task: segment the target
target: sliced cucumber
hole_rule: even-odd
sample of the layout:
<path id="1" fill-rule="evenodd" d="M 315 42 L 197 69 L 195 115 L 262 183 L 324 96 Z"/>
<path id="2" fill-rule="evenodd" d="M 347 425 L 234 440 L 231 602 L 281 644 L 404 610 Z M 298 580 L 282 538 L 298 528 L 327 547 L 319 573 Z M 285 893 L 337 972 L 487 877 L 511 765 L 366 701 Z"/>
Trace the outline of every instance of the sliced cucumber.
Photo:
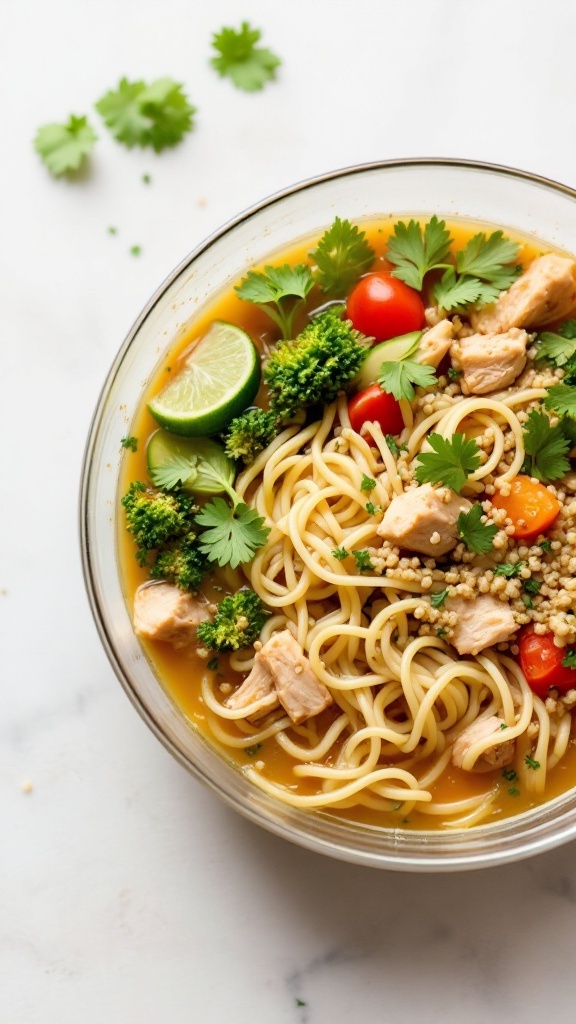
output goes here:
<path id="1" fill-rule="evenodd" d="M 225 455 L 223 447 L 211 439 L 177 437 L 159 429 L 150 438 L 147 448 L 147 462 L 150 478 L 156 486 L 168 490 L 179 487 L 192 494 L 214 495 L 229 491 L 234 480 L 236 469 L 234 462 Z"/>
<path id="2" fill-rule="evenodd" d="M 411 356 L 416 352 L 422 337 L 422 331 L 416 331 L 380 343 L 371 348 L 353 382 L 360 389 L 364 389 L 377 381 L 382 363 L 388 361 L 398 362 Z"/>

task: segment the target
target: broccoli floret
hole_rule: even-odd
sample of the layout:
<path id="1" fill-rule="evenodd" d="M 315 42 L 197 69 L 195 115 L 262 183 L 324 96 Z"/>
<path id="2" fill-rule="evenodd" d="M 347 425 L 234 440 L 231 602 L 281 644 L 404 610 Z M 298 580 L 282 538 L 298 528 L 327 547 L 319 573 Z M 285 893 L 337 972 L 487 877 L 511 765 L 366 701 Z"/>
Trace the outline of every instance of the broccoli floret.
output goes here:
<path id="1" fill-rule="evenodd" d="M 208 559 L 201 552 L 196 542 L 196 535 L 192 531 L 178 540 L 171 542 L 159 550 L 155 563 L 150 567 L 150 576 L 154 579 L 161 579 L 174 584 L 184 590 L 196 593 L 209 566 Z"/>
<path id="2" fill-rule="evenodd" d="M 289 420 L 299 409 L 332 402 L 356 374 L 365 358 L 367 339 L 352 327 L 351 321 L 341 319 L 341 306 L 336 309 L 329 309 L 314 318 L 296 339 L 280 342 L 272 352 L 264 372 L 264 377 L 270 391 L 272 412 L 281 420 Z"/>
<path id="3" fill-rule="evenodd" d="M 233 459 L 241 459 L 246 466 L 250 465 L 261 451 L 268 446 L 277 434 L 277 417 L 272 413 L 257 408 L 248 410 L 231 421 L 225 436 L 225 451 L 227 456 Z"/>
<path id="4" fill-rule="evenodd" d="M 198 638 L 206 647 L 222 652 L 232 651 L 249 646 L 258 638 L 267 616 L 261 600 L 255 592 L 247 588 L 225 598 L 220 602 L 213 622 L 201 622 L 197 629 Z"/>
<path id="5" fill-rule="evenodd" d="M 143 566 L 147 564 L 148 552 L 161 547 L 165 544 L 189 532 L 193 513 L 197 510 L 193 500 L 187 496 L 177 492 L 169 493 L 149 490 L 143 482 L 137 481 L 131 483 L 128 491 L 121 501 L 126 511 L 126 523 L 128 531 L 133 535 L 138 547 L 136 555 L 139 564 Z"/>

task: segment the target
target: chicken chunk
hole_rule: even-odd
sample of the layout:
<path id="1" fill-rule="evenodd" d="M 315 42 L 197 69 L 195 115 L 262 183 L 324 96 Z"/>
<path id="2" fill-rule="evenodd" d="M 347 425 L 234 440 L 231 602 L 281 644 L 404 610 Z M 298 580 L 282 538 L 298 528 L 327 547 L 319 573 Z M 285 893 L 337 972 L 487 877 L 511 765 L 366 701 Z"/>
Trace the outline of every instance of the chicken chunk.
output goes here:
<path id="1" fill-rule="evenodd" d="M 539 327 L 569 315 L 576 306 L 576 262 L 572 259 L 551 253 L 534 260 L 527 269 L 496 302 L 471 314 L 470 319 L 475 330 L 481 333 L 500 332 L 508 331 L 512 327 Z"/>
<path id="2" fill-rule="evenodd" d="M 254 704 L 259 705 L 253 709 L 250 717 L 259 717 L 278 707 L 279 702 L 272 676 L 266 664 L 261 660 L 257 653 L 254 665 L 250 673 L 238 689 L 225 702 L 225 706 L 232 710 L 239 710 Z"/>
<path id="3" fill-rule="evenodd" d="M 437 368 L 450 347 L 454 333 L 453 323 L 447 319 L 443 319 L 423 333 L 415 358 L 418 363 L 430 365 Z"/>
<path id="4" fill-rule="evenodd" d="M 276 693 L 280 702 L 293 722 L 296 724 L 319 713 L 333 702 L 330 692 L 312 671 L 310 664 L 301 647 L 287 629 L 272 636 L 264 645 L 255 659 L 265 666 L 272 677 Z"/>
<path id="5" fill-rule="evenodd" d="M 198 624 L 211 618 L 206 603 L 174 585 L 166 582 L 151 582 L 139 586 L 135 594 L 133 611 L 135 632 L 145 639 L 169 642 L 176 648 L 185 646 L 195 639 Z"/>
<path id="6" fill-rule="evenodd" d="M 417 488 L 412 488 L 393 498 L 377 528 L 377 532 L 381 537 L 409 550 L 431 556 L 443 555 L 454 548 L 458 542 L 457 521 L 459 514 L 470 510 L 472 503 L 448 488 L 436 489 L 430 484 L 425 484 Z"/>
<path id="7" fill-rule="evenodd" d="M 455 740 L 452 751 L 452 761 L 454 765 L 468 771 L 485 772 L 503 768 L 514 760 L 515 745 L 513 740 L 501 740 L 503 735 L 502 720 L 494 716 L 476 721 L 463 730 Z M 467 757 L 472 747 L 483 740 L 487 744 L 479 753 L 471 764 L 467 762 Z"/>
<path id="8" fill-rule="evenodd" d="M 451 356 L 455 365 L 463 371 L 463 382 L 470 393 L 482 395 L 506 388 L 517 378 L 524 368 L 527 359 L 526 352 L 529 336 L 525 330 L 513 328 L 502 334 L 491 333 L 482 334 L 478 333 L 457 339 L 451 347 Z"/>
<path id="9" fill-rule="evenodd" d="M 484 594 L 472 600 L 461 598 L 449 598 L 444 605 L 447 611 L 456 613 L 457 622 L 453 629 L 452 643 L 461 655 L 468 654 L 477 655 L 492 645 L 506 641 L 518 629 L 512 610 L 508 604 L 490 594 Z"/>

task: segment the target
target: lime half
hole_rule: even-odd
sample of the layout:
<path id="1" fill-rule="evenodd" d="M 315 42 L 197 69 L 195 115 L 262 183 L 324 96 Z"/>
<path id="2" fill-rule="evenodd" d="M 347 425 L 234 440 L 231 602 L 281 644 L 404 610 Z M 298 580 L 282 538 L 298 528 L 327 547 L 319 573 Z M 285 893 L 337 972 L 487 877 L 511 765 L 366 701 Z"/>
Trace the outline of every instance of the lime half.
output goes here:
<path id="1" fill-rule="evenodd" d="M 259 388 L 261 374 L 259 354 L 248 334 L 237 326 L 221 321 L 215 321 L 207 333 L 194 348 L 172 380 L 148 404 L 149 411 L 161 425 L 173 433 L 186 436 L 209 436 L 222 430 L 252 402 Z"/>

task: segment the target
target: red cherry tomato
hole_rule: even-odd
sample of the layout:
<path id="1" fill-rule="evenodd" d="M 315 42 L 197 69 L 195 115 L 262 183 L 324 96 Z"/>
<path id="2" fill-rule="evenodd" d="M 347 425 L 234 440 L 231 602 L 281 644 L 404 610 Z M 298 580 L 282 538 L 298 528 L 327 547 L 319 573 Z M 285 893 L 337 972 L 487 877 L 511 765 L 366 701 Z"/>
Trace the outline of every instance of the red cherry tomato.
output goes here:
<path id="1" fill-rule="evenodd" d="M 348 402 L 348 411 L 352 428 L 361 435 L 364 423 L 368 421 L 374 421 L 378 422 L 384 434 L 397 435 L 403 430 L 404 424 L 399 402 L 392 395 L 383 391 L 378 384 L 374 384 L 359 392 Z"/>
<path id="2" fill-rule="evenodd" d="M 379 342 L 422 329 L 425 323 L 424 306 L 419 293 L 387 272 L 376 272 L 361 278 L 352 291 L 347 302 L 346 314 L 355 328 Z"/>
<path id="3" fill-rule="evenodd" d="M 548 692 L 551 687 L 555 687 L 561 694 L 565 694 L 571 689 L 576 687 L 576 670 L 563 666 L 562 661 L 567 652 L 566 648 L 557 647 L 553 641 L 553 635 L 550 631 L 541 635 L 534 632 L 533 626 L 527 626 L 521 632 L 519 638 L 519 653 L 520 665 L 530 687 L 535 694 L 544 699 L 548 696 Z"/>

